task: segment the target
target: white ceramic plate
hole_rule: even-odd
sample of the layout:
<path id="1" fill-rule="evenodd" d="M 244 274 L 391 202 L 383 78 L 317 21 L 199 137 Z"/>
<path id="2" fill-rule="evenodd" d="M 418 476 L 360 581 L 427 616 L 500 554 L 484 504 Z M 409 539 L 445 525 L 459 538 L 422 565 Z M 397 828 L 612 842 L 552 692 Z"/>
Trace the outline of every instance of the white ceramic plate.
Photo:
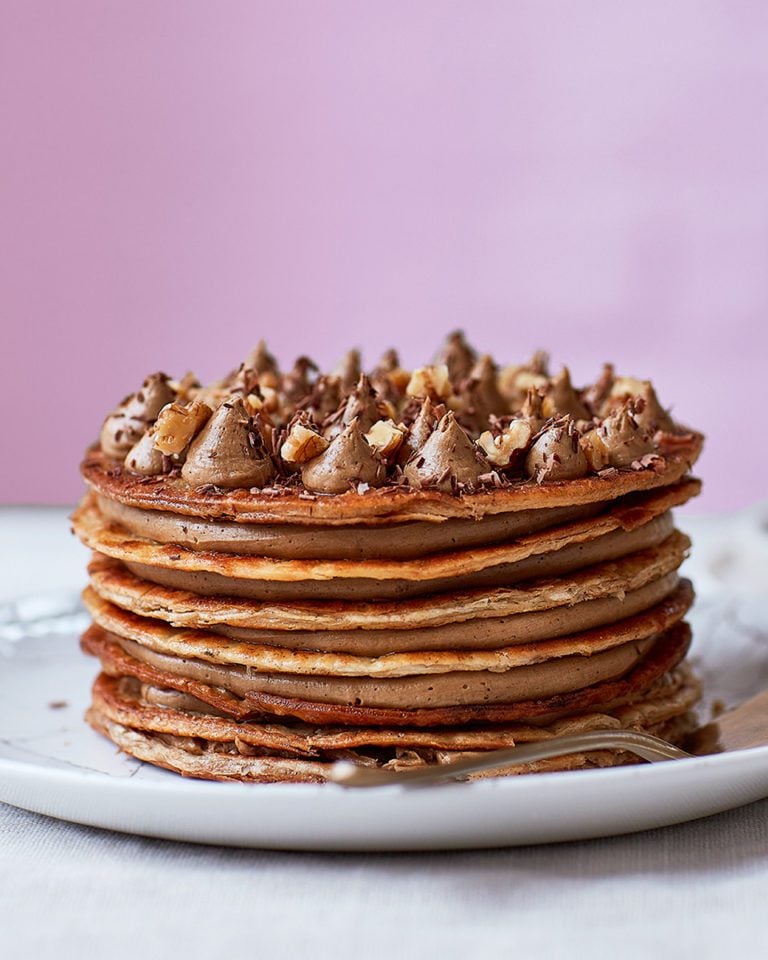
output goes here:
<path id="1" fill-rule="evenodd" d="M 334 786 L 224 784 L 190 780 L 148 766 L 123 755 L 82 721 L 96 664 L 79 652 L 76 637 L 82 616 L 66 597 L 62 605 L 45 598 L 0 610 L 0 801 L 77 823 L 167 839 L 238 846 L 310 850 L 417 850 L 503 846 L 593 838 L 663 826 L 713 814 L 768 796 L 768 747 L 679 762 L 442 785 L 411 791 L 396 787 L 357 792 Z M 697 614 L 701 670 L 711 696 L 722 696 L 733 702 L 768 685 L 768 650 L 754 643 L 753 623 L 730 629 L 730 663 L 738 665 L 728 674 L 717 661 L 718 633 L 726 616 L 723 606 L 704 603 Z"/>

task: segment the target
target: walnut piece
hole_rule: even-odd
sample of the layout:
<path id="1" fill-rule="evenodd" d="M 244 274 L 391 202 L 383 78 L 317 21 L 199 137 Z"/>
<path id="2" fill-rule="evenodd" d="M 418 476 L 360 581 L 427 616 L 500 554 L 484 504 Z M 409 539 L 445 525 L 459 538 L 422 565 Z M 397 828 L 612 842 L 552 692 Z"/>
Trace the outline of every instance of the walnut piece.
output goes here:
<path id="1" fill-rule="evenodd" d="M 498 467 L 504 467 L 508 466 L 516 454 L 526 449 L 534 433 L 532 426 L 527 420 L 519 419 L 510 422 L 500 435 L 496 436 L 490 431 L 486 431 L 480 435 L 477 443 L 490 463 Z"/>
<path id="2" fill-rule="evenodd" d="M 251 415 L 262 412 L 273 413 L 278 410 L 280 403 L 279 395 L 276 389 L 268 386 L 259 386 L 259 393 L 249 393 L 245 398 L 245 404 L 246 408 Z"/>
<path id="3" fill-rule="evenodd" d="M 580 446 L 587 459 L 590 470 L 594 472 L 599 472 L 610 465 L 610 456 L 609 451 L 598 430 L 594 428 L 580 438 Z"/>
<path id="4" fill-rule="evenodd" d="M 280 455 L 285 462 L 292 464 L 301 464 L 307 462 L 326 450 L 329 445 L 329 440 L 297 422 L 291 429 L 280 450 Z"/>
<path id="5" fill-rule="evenodd" d="M 162 453 L 169 456 L 183 452 L 194 437 L 208 420 L 213 412 L 205 403 L 195 400 L 188 404 L 184 404 L 176 402 L 166 405 L 160 412 L 154 428 L 154 446 Z"/>
<path id="6" fill-rule="evenodd" d="M 399 449 L 404 439 L 406 431 L 406 427 L 397 425 L 390 419 L 377 421 L 364 436 L 374 452 L 383 458 L 389 458 Z"/>
<path id="7" fill-rule="evenodd" d="M 444 364 L 421 367 L 414 370 L 406 387 L 406 396 L 422 398 L 429 397 L 433 400 L 444 400 L 452 395 L 452 386 L 448 372 L 448 367 Z"/>

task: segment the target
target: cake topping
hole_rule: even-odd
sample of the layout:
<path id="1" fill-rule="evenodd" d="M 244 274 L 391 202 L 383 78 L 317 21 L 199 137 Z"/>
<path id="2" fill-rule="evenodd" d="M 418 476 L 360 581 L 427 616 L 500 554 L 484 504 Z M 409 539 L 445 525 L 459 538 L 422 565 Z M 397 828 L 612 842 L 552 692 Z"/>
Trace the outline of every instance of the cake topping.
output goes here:
<path id="1" fill-rule="evenodd" d="M 297 409 L 305 412 L 318 423 L 322 423 L 336 412 L 340 406 L 342 397 L 341 382 L 337 376 L 322 374 L 315 381 L 309 394 Z"/>
<path id="2" fill-rule="evenodd" d="M 360 351 L 356 349 L 350 349 L 341 359 L 334 370 L 332 374 L 340 379 L 342 390 L 346 392 L 352 389 L 358 381 L 362 371 Z"/>
<path id="3" fill-rule="evenodd" d="M 140 390 L 124 399 L 115 411 L 107 417 L 102 426 L 100 434 L 101 446 L 106 455 L 118 459 L 123 459 L 129 451 L 141 438 L 147 427 L 155 421 L 161 409 L 175 399 L 175 393 L 166 374 L 156 373 L 146 378 Z"/>
<path id="4" fill-rule="evenodd" d="M 243 398 L 247 412 L 252 416 L 258 413 L 264 418 L 270 418 L 270 424 L 273 417 L 279 418 L 281 414 L 281 406 L 280 397 L 276 389 L 269 387 L 256 385 L 251 393 L 244 395 L 240 392 Z"/>
<path id="5" fill-rule="evenodd" d="M 591 413 L 577 395 L 572 385 L 569 371 L 567 367 L 563 367 L 560 373 L 549 382 L 542 404 L 542 410 L 545 417 L 560 417 L 564 415 L 569 415 L 575 420 L 589 420 Z"/>
<path id="6" fill-rule="evenodd" d="M 540 482 L 583 474 L 617 470 L 662 469 L 665 458 L 682 456 L 687 449 L 700 445 L 700 437 L 674 422 L 649 381 L 619 376 L 606 364 L 598 380 L 580 389 L 574 386 L 567 367 L 551 378 L 546 354 L 538 353 L 526 364 L 498 369 L 491 355 L 477 355 L 460 333 L 452 334 L 438 356 L 443 361 L 405 371 L 395 350 L 386 351 L 370 374 L 360 373 L 360 352 L 348 351 L 334 374 L 323 374 L 307 356 L 299 356 L 283 375 L 262 340 L 235 372 L 202 386 L 190 373 L 178 382 L 154 373 L 103 422 L 100 447 L 105 458 L 135 473 L 171 472 L 174 484 L 186 459 L 182 479 L 197 485 L 252 488 L 267 482 L 270 496 L 279 494 L 282 488 L 301 489 L 299 467 L 313 465 L 307 476 L 317 474 L 324 489 L 332 485 L 323 472 L 343 454 L 348 460 L 336 486 L 346 491 L 352 484 L 407 486 L 406 466 L 412 483 L 460 492 L 462 485 L 509 485 L 536 476 Z M 329 446 L 355 422 L 356 427 L 332 453 Z"/>
<path id="7" fill-rule="evenodd" d="M 629 400 L 622 408 L 606 418 L 596 432 L 605 450 L 605 456 L 612 467 L 626 467 L 650 453 L 654 452 L 655 448 L 651 435 L 639 424 L 635 414 L 637 409 L 635 402 Z M 595 439 L 592 445 L 597 445 L 599 440 Z"/>
<path id="8" fill-rule="evenodd" d="M 235 373 L 225 380 L 225 385 L 233 392 L 241 392 L 246 395 L 257 391 L 259 387 L 266 387 L 274 390 L 278 384 L 280 375 L 276 359 L 267 350 L 264 340 L 260 340 L 256 347 L 251 351 Z"/>
<path id="9" fill-rule="evenodd" d="M 285 462 L 292 465 L 305 463 L 318 456 L 328 448 L 329 443 L 327 439 L 310 428 L 307 424 L 297 420 L 290 428 L 287 436 L 280 449 L 280 455 Z"/>
<path id="10" fill-rule="evenodd" d="M 536 431 L 528 420 L 520 418 L 511 420 L 500 432 L 485 431 L 480 437 L 477 442 L 490 464 L 502 469 L 518 462 L 528 447 Z"/>
<path id="11" fill-rule="evenodd" d="M 275 475 L 274 465 L 266 449 L 257 418 L 250 417 L 241 397 L 234 397 L 221 404 L 200 433 L 192 442 L 182 469 L 182 478 L 194 486 L 212 485 L 225 488 L 248 487 L 263 487 Z"/>
<path id="12" fill-rule="evenodd" d="M 610 393 L 615 381 L 615 370 L 613 364 L 605 363 L 603 367 L 600 377 L 592 384 L 587 387 L 582 393 L 583 402 L 587 405 L 594 416 L 600 416 L 602 408 Z"/>
<path id="13" fill-rule="evenodd" d="M 195 398 L 202 385 L 196 375 L 189 370 L 180 380 L 169 380 L 169 384 L 174 392 L 177 400 L 181 402 L 186 402 Z"/>
<path id="14" fill-rule="evenodd" d="M 656 393 L 650 381 L 645 381 L 636 403 L 637 411 L 635 415 L 639 424 L 649 432 L 660 430 L 672 433 L 675 429 L 675 424 L 669 412 L 661 406 Z M 642 401 L 644 406 L 641 410 L 638 406 L 638 401 Z"/>
<path id="15" fill-rule="evenodd" d="M 382 399 L 396 404 L 403 396 L 411 375 L 401 367 L 398 353 L 394 350 L 388 350 L 382 356 L 379 362 L 370 375 L 371 384 Z"/>
<path id="16" fill-rule="evenodd" d="M 125 466 L 131 472 L 143 476 L 155 476 L 165 472 L 167 458 L 163 454 L 155 445 L 155 432 L 154 427 L 149 427 L 139 440 L 130 450 L 125 459 Z"/>
<path id="17" fill-rule="evenodd" d="M 309 374 L 317 372 L 318 368 L 310 358 L 305 356 L 300 356 L 295 360 L 293 368 L 281 377 L 280 390 L 285 407 L 295 407 L 312 393 L 313 385 Z"/>
<path id="18" fill-rule="evenodd" d="M 526 369 L 537 375 L 542 375 L 546 377 L 550 377 L 549 368 L 549 362 L 550 358 L 548 352 L 544 350 L 536 350 L 526 366 Z"/>
<path id="19" fill-rule="evenodd" d="M 626 376 L 622 376 L 618 377 L 614 376 L 610 385 L 610 389 L 608 392 L 607 401 L 611 409 L 609 413 L 628 399 L 638 396 L 647 382 L 634 377 Z"/>
<path id="20" fill-rule="evenodd" d="M 373 450 L 384 460 L 391 460 L 401 447 L 407 429 L 402 425 L 397 425 L 390 419 L 377 421 L 366 434 L 366 439 Z"/>
<path id="21" fill-rule="evenodd" d="M 525 397 L 520 413 L 520 417 L 529 423 L 534 433 L 539 431 L 545 423 L 548 418 L 544 416 L 543 407 L 543 403 L 544 393 L 536 388 L 529 388 Z"/>
<path id="22" fill-rule="evenodd" d="M 497 370 L 492 358 L 486 354 L 479 359 L 472 369 L 460 392 L 460 415 L 463 423 L 477 434 L 486 427 L 490 416 L 505 412 L 507 408 L 506 402 L 499 392 Z"/>
<path id="23" fill-rule="evenodd" d="M 670 432 L 674 430 L 674 424 L 669 414 L 661 405 L 650 381 L 643 381 L 628 377 L 616 378 L 612 386 L 610 392 L 603 405 L 603 416 L 608 415 L 624 405 L 629 400 L 635 400 L 634 417 L 640 426 L 648 433 L 652 434 L 658 429 Z"/>
<path id="24" fill-rule="evenodd" d="M 452 385 L 446 364 L 421 367 L 414 370 L 406 387 L 406 395 L 411 398 L 423 398 L 428 397 L 436 402 L 450 398 L 453 392 Z"/>
<path id="25" fill-rule="evenodd" d="M 368 443 L 357 419 L 353 419 L 342 432 L 338 434 L 324 451 L 302 466 L 301 474 L 304 485 L 307 489 L 317 493 L 341 493 L 360 485 L 371 487 L 381 486 L 386 478 L 386 467 Z"/>
<path id="26" fill-rule="evenodd" d="M 166 405 L 160 412 L 153 431 L 155 445 L 162 455 L 177 455 L 182 453 L 211 416 L 212 410 L 205 404 L 197 400 L 187 404 L 176 402 Z"/>
<path id="27" fill-rule="evenodd" d="M 571 417 L 565 416 L 544 430 L 535 441 L 526 458 L 525 465 L 526 472 L 539 483 L 545 480 L 560 480 L 575 479 L 586 475 L 589 469 L 588 461 L 579 443 L 579 434 Z"/>
<path id="28" fill-rule="evenodd" d="M 355 388 L 348 398 L 344 410 L 342 418 L 342 425 L 347 426 L 356 419 L 363 433 L 367 432 L 380 417 L 380 412 L 376 397 L 376 393 L 366 375 L 362 373 Z"/>
<path id="29" fill-rule="evenodd" d="M 518 408 L 531 388 L 539 389 L 547 387 L 549 383 L 548 360 L 548 354 L 543 351 L 537 351 L 528 363 L 521 365 L 508 365 L 499 374 L 499 390 L 515 410 Z"/>
<path id="30" fill-rule="evenodd" d="M 456 386 L 469 377 L 477 359 L 477 355 L 467 342 L 462 331 L 457 330 L 448 335 L 445 343 L 435 358 L 435 365 L 445 365 L 451 383 Z"/>
<path id="31" fill-rule="evenodd" d="M 608 453 L 608 449 L 603 441 L 599 430 L 596 427 L 583 434 L 580 440 L 580 445 L 586 457 L 590 470 L 595 473 L 598 473 L 611 465 Z"/>
<path id="32" fill-rule="evenodd" d="M 385 373 L 391 373 L 396 370 L 400 369 L 399 353 L 395 349 L 390 348 L 383 353 L 374 371 L 384 374 Z"/>
<path id="33" fill-rule="evenodd" d="M 276 358 L 268 351 L 264 340 L 260 339 L 257 345 L 247 357 L 243 364 L 244 367 L 254 370 L 259 375 L 267 373 L 273 374 L 277 377 L 279 370 Z"/>
<path id="34" fill-rule="evenodd" d="M 398 463 L 404 464 L 420 451 L 433 432 L 438 421 L 438 417 L 431 399 L 427 396 L 421 404 L 417 414 L 410 426 L 398 454 Z"/>
<path id="35" fill-rule="evenodd" d="M 453 412 L 448 412 L 442 418 L 419 452 L 405 465 L 404 476 L 413 487 L 429 487 L 448 492 L 460 485 L 474 485 L 483 474 L 488 473 L 488 466 L 475 446 L 457 421 Z"/>
<path id="36" fill-rule="evenodd" d="M 279 384 L 280 372 L 276 358 L 268 351 L 263 338 L 248 355 L 241 365 L 232 385 L 235 390 L 240 389 L 246 394 L 254 391 L 257 387 L 275 390 Z"/>

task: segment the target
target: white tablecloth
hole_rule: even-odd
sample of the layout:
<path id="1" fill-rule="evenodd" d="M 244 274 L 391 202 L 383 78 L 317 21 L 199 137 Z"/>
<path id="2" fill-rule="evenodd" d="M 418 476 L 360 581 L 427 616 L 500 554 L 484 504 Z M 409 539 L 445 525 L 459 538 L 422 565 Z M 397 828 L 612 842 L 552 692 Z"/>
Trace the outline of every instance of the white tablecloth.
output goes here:
<path id="1" fill-rule="evenodd" d="M 203 847 L 136 838 L 63 823 L 0 804 L 0 957 L 66 960 L 93 955 L 116 960 L 180 955 L 186 958 L 239 957 L 394 958 L 528 956 L 535 958 L 682 958 L 765 957 L 768 908 L 768 800 L 702 821 L 625 837 L 555 846 L 466 853 L 388 855 L 279 853 Z M 85 553 L 69 536 L 63 509 L 0 509 L 0 600 L 50 589 L 70 588 L 82 582 Z M 687 518 L 682 524 L 705 549 L 720 550 L 752 592 L 768 582 L 768 570 L 753 560 L 739 568 L 738 536 L 750 526 L 765 521 L 765 508 L 728 522 Z"/>

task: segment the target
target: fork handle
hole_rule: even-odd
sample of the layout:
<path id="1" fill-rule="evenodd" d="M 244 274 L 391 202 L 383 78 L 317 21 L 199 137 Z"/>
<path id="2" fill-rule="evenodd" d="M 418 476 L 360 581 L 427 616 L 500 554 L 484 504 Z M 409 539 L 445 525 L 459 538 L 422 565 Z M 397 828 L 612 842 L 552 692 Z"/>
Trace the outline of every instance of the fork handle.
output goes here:
<path id="1" fill-rule="evenodd" d="M 568 735 L 541 742 L 486 752 L 445 764 L 400 771 L 361 767 L 347 761 L 339 761 L 331 768 L 329 780 L 346 787 L 373 787 L 390 785 L 417 786 L 482 771 L 491 770 L 510 765 L 524 764 L 585 751 L 608 749 L 628 751 L 650 762 L 689 758 L 691 755 L 663 739 L 637 731 L 625 730 L 591 730 L 583 733 Z"/>

